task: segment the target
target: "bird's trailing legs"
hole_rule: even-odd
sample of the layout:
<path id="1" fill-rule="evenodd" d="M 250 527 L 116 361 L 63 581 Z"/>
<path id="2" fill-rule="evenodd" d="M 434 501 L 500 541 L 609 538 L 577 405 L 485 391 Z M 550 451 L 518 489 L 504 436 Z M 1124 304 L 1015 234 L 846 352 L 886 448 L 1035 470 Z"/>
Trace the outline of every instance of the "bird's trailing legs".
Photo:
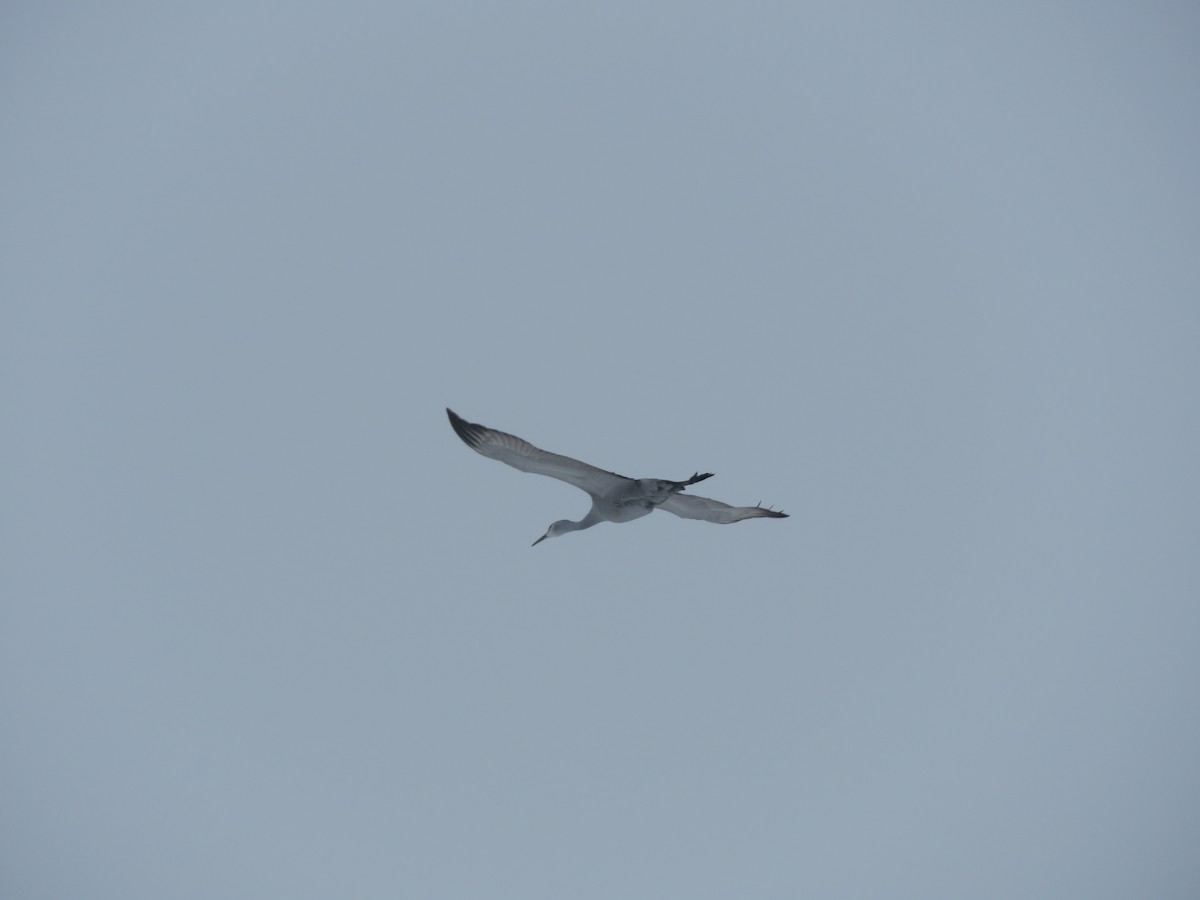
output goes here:
<path id="1" fill-rule="evenodd" d="M 658 479 L 644 479 L 637 481 L 640 486 L 640 492 L 620 502 L 637 504 L 651 510 L 671 497 L 683 491 L 689 486 L 712 477 L 714 473 L 701 474 L 697 472 L 687 480 L 677 481 Z"/>

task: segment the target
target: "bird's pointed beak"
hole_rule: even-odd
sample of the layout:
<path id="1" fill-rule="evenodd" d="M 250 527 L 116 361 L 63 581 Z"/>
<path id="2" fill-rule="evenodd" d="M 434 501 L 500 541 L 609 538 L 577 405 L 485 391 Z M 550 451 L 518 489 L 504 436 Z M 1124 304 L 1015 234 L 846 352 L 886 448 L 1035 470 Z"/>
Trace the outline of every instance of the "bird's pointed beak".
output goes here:
<path id="1" fill-rule="evenodd" d="M 549 531 L 547 533 L 535 540 L 531 546 L 535 546 L 539 543 L 544 540 L 549 536 Z"/>

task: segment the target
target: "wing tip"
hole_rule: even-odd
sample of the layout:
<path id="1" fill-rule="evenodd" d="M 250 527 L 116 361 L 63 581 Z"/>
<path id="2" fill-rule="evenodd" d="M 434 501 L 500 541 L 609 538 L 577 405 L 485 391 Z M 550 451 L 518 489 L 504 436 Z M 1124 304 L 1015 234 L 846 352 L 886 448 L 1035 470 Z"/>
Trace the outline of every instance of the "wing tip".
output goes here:
<path id="1" fill-rule="evenodd" d="M 770 507 L 762 507 L 761 501 L 754 507 L 759 510 L 760 510 L 759 515 L 763 517 L 782 518 L 790 517 L 789 515 L 781 510 L 777 511 Z"/>
<path id="2" fill-rule="evenodd" d="M 451 425 L 458 436 L 472 449 L 477 449 L 482 440 L 484 430 L 483 426 L 468 422 L 457 415 L 454 411 L 447 407 L 446 411 Z"/>

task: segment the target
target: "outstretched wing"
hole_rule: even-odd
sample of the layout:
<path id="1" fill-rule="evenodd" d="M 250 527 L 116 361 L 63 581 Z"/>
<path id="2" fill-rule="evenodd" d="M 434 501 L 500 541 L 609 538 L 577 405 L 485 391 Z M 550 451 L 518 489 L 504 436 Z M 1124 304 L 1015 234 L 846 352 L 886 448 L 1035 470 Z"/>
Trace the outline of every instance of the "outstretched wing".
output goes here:
<path id="1" fill-rule="evenodd" d="M 728 524 L 751 518 L 761 517 L 780 518 L 789 516 L 785 513 L 756 505 L 748 507 L 734 507 L 716 500 L 685 493 L 675 493 L 656 507 L 684 518 L 697 519 L 722 524 Z"/>
<path id="2" fill-rule="evenodd" d="M 521 471 L 550 476 L 573 485 L 593 495 L 604 494 L 632 480 L 592 466 L 569 457 L 545 451 L 516 436 L 481 425 L 467 422 L 447 407 L 447 413 L 451 424 L 458 436 L 470 447 L 486 457 L 500 461 Z"/>

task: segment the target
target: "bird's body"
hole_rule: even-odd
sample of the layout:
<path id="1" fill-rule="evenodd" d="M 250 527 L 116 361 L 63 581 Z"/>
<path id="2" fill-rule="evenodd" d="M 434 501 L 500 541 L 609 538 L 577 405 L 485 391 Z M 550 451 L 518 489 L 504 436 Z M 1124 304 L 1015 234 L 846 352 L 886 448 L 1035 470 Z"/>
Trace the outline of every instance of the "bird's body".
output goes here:
<path id="1" fill-rule="evenodd" d="M 784 518 L 787 514 L 759 506 L 733 507 L 715 500 L 682 493 L 688 486 L 712 477 L 712 473 L 696 474 L 684 481 L 656 479 L 632 479 L 594 467 L 574 459 L 542 450 L 516 436 L 466 421 L 447 408 L 450 423 L 463 442 L 484 456 L 503 462 L 522 471 L 555 477 L 587 492 L 592 498 L 592 507 L 582 521 L 560 520 L 553 523 L 544 535 L 536 542 L 571 531 L 584 529 L 604 521 L 617 523 L 626 522 L 648 515 L 656 509 L 663 509 L 681 517 L 726 524 L 754 517 Z"/>

